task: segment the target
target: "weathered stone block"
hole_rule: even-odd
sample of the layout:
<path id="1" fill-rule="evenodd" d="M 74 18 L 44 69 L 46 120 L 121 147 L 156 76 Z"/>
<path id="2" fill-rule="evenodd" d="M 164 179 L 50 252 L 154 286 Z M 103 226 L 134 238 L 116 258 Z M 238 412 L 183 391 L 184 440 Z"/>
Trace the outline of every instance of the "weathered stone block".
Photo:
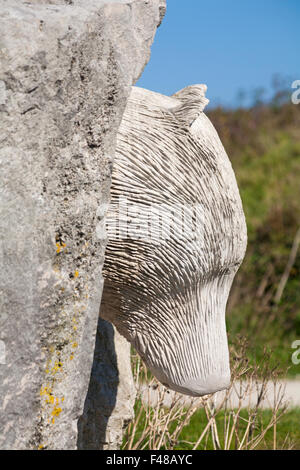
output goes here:
<path id="1" fill-rule="evenodd" d="M 1 1 L 0 6 L 0 198 L 0 253 L 1 267 L 0 276 L 1 316 L 0 339 L 5 355 L 0 362 L 0 395 L 1 417 L 0 447 L 8 449 L 41 448 L 58 449 L 74 449 L 78 438 L 77 423 L 82 412 L 91 372 L 102 285 L 101 272 L 104 257 L 105 241 L 97 236 L 97 224 L 102 221 L 97 209 L 108 202 L 110 181 L 117 132 L 130 88 L 138 77 L 149 57 L 151 44 L 157 26 L 160 22 L 163 4 L 159 0 L 143 1 L 132 0 L 108 1 L 85 0 L 63 1 Z"/>

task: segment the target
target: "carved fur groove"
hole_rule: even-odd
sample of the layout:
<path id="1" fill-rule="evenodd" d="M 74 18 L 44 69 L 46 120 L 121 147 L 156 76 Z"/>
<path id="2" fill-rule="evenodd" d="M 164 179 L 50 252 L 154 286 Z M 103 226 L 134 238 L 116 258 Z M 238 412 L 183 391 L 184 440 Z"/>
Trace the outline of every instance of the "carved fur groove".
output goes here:
<path id="1" fill-rule="evenodd" d="M 118 136 L 111 191 L 111 202 L 108 214 L 108 241 L 104 271 L 105 282 L 100 315 L 115 324 L 117 328 L 133 345 L 156 377 L 168 387 L 186 394 L 198 396 L 226 388 L 230 380 L 229 360 L 225 321 L 225 308 L 230 288 L 236 272 L 243 259 L 246 245 L 246 226 L 241 202 L 234 174 L 230 162 L 215 130 L 203 110 L 208 101 L 205 97 L 206 85 L 194 85 L 186 88 L 169 97 L 134 87 L 126 108 Z M 117 224 L 119 229 L 118 236 L 110 236 L 111 229 Z M 144 230 L 151 225 L 151 236 Z M 126 210 L 121 206 L 126 203 Z"/>

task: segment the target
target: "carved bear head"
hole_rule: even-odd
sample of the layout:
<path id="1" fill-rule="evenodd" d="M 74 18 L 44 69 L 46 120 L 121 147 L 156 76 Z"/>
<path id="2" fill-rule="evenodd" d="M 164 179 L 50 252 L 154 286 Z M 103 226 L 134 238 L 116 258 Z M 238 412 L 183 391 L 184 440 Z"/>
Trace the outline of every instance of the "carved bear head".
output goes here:
<path id="1" fill-rule="evenodd" d="M 133 86 L 118 134 L 111 189 L 111 202 L 107 216 L 108 241 L 104 269 L 104 289 L 100 315 L 113 323 L 135 348 L 155 376 L 169 388 L 193 396 L 200 396 L 226 388 L 230 382 L 229 358 L 225 320 L 226 303 L 234 276 L 243 259 L 246 246 L 246 226 L 240 196 L 231 164 L 216 132 L 203 110 L 207 102 L 204 85 L 195 85 L 186 88 L 169 97 Z"/>

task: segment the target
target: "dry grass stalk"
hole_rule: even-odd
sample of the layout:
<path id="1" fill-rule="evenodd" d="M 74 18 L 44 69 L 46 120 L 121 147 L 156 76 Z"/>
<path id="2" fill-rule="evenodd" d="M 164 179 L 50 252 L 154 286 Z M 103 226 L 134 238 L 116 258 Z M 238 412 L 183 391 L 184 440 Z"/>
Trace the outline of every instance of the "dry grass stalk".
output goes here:
<path id="1" fill-rule="evenodd" d="M 221 449 L 252 450 L 263 444 L 267 432 L 273 429 L 273 449 L 277 449 L 277 423 L 286 411 L 287 405 L 284 400 L 284 388 L 278 382 L 278 371 L 268 368 L 269 356 L 266 352 L 262 361 L 256 365 L 249 365 L 246 352 L 247 346 L 244 340 L 239 343 L 239 352 L 232 351 L 232 380 L 230 388 L 224 392 L 199 398 L 190 398 L 174 392 L 169 391 L 150 375 L 145 366 L 137 355 L 133 355 L 133 367 L 134 377 L 137 388 L 137 407 L 135 419 L 128 426 L 123 449 L 135 450 L 140 449 L 149 449 L 153 450 L 166 449 L 179 449 L 188 445 L 190 449 L 207 449 L 210 441 L 215 450 Z M 192 417 L 201 407 L 205 410 L 206 420 L 205 425 L 196 442 L 179 439 L 183 430 L 188 426 Z M 272 384 L 272 394 L 273 398 L 270 408 L 272 412 L 269 420 L 263 423 L 261 417 L 262 402 L 267 399 L 270 392 L 270 384 Z M 291 448 L 291 444 L 287 437 L 283 448 Z M 232 401 L 233 394 L 236 398 L 234 407 Z M 257 399 L 253 404 L 254 393 Z"/>

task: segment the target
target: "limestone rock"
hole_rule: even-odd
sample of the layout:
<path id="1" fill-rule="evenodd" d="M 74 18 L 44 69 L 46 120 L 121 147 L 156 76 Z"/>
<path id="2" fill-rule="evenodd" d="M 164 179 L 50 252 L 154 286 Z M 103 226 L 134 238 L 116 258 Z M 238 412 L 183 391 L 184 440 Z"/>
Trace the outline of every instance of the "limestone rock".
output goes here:
<path id="1" fill-rule="evenodd" d="M 101 270 L 104 257 L 105 241 L 96 229 L 105 215 L 102 209 L 109 200 L 109 189 L 117 132 L 131 85 L 136 81 L 149 57 L 152 40 L 163 13 L 164 3 L 159 0 L 124 0 L 22 1 L 0 0 L 0 262 L 0 296 L 1 302 L 0 351 L 0 449 L 75 449 L 78 438 L 78 420 L 82 413 L 91 372 L 102 285 Z M 100 322 L 98 335 L 102 336 L 100 350 L 108 343 L 106 371 L 114 354 L 113 338 Z M 108 379 L 105 394 L 117 394 L 117 384 L 112 390 Z M 102 405 L 102 413 L 109 415 L 112 406 L 108 403 L 107 408 Z M 91 432 L 100 433 L 101 421 Z M 100 378 L 99 365 L 93 365 Z M 84 447 L 84 438 L 77 446 Z"/>

